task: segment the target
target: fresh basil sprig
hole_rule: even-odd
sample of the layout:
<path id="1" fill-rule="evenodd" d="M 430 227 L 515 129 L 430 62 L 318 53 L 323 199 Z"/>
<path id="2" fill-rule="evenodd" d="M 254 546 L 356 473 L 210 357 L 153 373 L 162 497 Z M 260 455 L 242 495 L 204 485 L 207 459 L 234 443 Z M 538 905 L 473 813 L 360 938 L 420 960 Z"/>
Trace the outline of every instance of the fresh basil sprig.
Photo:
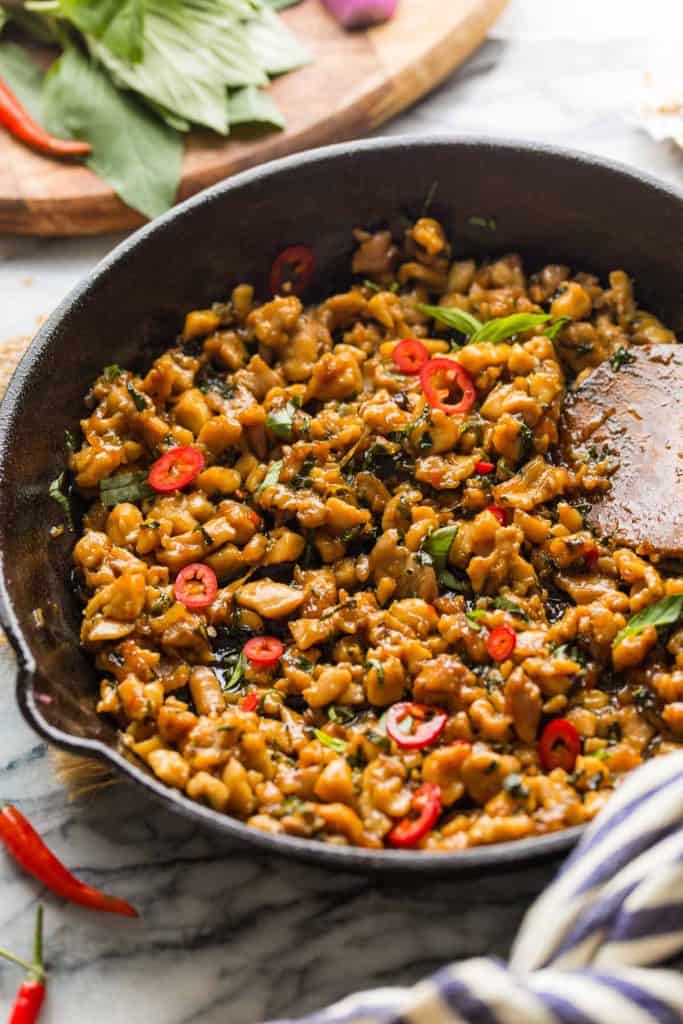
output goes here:
<path id="1" fill-rule="evenodd" d="M 649 626 L 662 627 L 675 624 L 683 612 L 683 594 L 665 596 L 654 604 L 643 609 L 630 618 L 625 627 L 618 633 L 613 642 L 615 648 L 626 638 L 639 635 Z"/>
<path id="2" fill-rule="evenodd" d="M 417 308 L 423 313 L 430 316 L 439 323 L 459 331 L 468 337 L 468 344 L 487 341 L 496 344 L 536 327 L 548 324 L 545 334 L 553 339 L 557 333 L 570 318 L 564 317 L 551 324 L 552 318 L 551 314 L 519 313 L 504 317 L 495 318 L 483 324 L 474 316 L 455 307 L 446 307 L 421 304 Z"/>
<path id="3" fill-rule="evenodd" d="M 155 492 L 147 481 L 149 475 L 144 471 L 134 471 L 122 474 L 101 480 L 99 484 L 100 500 L 105 507 L 112 507 L 123 502 L 136 502 L 153 496 Z"/>

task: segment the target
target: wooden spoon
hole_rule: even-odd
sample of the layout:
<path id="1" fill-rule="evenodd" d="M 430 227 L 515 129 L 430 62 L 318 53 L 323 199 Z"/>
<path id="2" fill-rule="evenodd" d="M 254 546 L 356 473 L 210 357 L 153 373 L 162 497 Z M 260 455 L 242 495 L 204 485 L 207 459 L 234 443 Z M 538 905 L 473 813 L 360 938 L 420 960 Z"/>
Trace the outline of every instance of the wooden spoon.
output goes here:
<path id="1" fill-rule="evenodd" d="M 599 536 L 610 536 L 646 555 L 660 555 L 666 558 L 683 558 L 683 345 L 657 344 L 631 347 L 628 360 L 617 368 L 608 361 L 596 368 L 567 401 L 564 416 L 564 449 L 569 462 L 604 455 L 616 467 L 610 477 L 611 487 L 595 499 L 586 520 Z"/>

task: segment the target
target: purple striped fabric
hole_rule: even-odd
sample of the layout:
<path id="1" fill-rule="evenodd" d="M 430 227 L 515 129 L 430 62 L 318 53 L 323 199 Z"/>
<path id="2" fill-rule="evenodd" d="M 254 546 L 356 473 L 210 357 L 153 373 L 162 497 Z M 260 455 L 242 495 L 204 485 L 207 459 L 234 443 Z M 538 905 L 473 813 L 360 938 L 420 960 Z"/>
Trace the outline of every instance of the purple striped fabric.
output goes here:
<path id="1" fill-rule="evenodd" d="M 303 1019 L 283 1019 L 273 1024 L 517 1024 L 683 1024 L 683 754 L 672 754 L 653 760 L 632 774 L 593 823 L 555 881 L 529 911 L 515 943 L 509 965 L 485 958 L 449 965 L 415 987 L 362 993 Z"/>

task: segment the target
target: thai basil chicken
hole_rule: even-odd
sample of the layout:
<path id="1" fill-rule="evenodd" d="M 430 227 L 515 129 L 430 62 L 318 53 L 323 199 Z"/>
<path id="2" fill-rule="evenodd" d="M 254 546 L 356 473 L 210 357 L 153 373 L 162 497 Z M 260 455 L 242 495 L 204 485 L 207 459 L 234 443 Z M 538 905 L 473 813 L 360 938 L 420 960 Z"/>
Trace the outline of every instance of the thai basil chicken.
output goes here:
<path id="1" fill-rule="evenodd" d="M 553 832 L 592 819 L 627 772 L 645 760 L 683 745 L 683 579 L 670 564 L 596 534 L 587 525 L 591 505 L 609 490 L 613 456 L 588 449 L 570 462 L 562 457 L 563 404 L 594 368 L 609 360 L 620 366 L 635 346 L 677 341 L 655 317 L 637 308 L 629 278 L 618 269 L 606 281 L 557 263 L 529 273 L 517 254 L 480 264 L 461 257 L 438 222 L 422 217 L 401 236 L 356 230 L 350 289 L 307 305 L 315 254 L 300 244 L 284 251 L 271 269 L 272 296 L 263 299 L 245 282 L 221 303 L 187 313 L 182 334 L 143 374 L 109 365 L 87 394 L 82 445 L 68 460 L 75 488 L 88 505 L 73 558 L 86 595 L 81 638 L 99 673 L 99 712 L 118 725 L 122 747 L 170 787 L 261 830 L 345 845 L 450 851 Z"/>

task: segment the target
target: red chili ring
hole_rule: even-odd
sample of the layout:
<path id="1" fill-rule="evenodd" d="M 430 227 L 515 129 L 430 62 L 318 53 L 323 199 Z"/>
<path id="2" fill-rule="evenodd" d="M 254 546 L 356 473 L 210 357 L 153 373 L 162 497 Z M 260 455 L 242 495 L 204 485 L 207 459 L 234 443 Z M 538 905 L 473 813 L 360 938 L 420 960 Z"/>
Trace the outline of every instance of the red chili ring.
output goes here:
<path id="1" fill-rule="evenodd" d="M 509 521 L 509 510 L 505 509 L 500 506 L 495 505 L 491 505 L 486 507 L 485 511 L 487 511 L 493 515 L 497 519 L 501 526 L 507 525 Z"/>
<path id="2" fill-rule="evenodd" d="M 505 661 L 513 652 L 516 646 L 517 639 L 515 631 L 507 626 L 499 626 L 492 630 L 487 640 L 487 650 L 491 658 L 498 662 Z"/>
<path id="3" fill-rule="evenodd" d="M 547 724 L 543 730 L 539 742 L 539 756 L 543 767 L 547 772 L 559 767 L 569 772 L 573 771 L 578 756 L 581 750 L 581 738 L 575 726 L 566 719 L 555 719 Z"/>
<path id="4" fill-rule="evenodd" d="M 471 376 L 461 364 L 452 359 L 441 357 L 431 359 L 422 367 L 420 374 L 422 387 L 426 400 L 431 407 L 442 411 L 449 415 L 464 414 L 471 409 L 475 401 L 476 393 Z M 444 398 L 448 395 L 451 385 L 456 385 L 462 392 L 462 399 L 456 404 L 445 403 Z M 445 378 L 446 385 L 437 386 L 437 380 L 439 376 Z"/>
<path id="5" fill-rule="evenodd" d="M 406 749 L 420 749 L 433 743 L 442 733 L 448 718 L 447 713 L 438 708 L 411 702 L 400 702 L 393 705 L 387 713 L 386 726 L 387 735 L 400 747 Z M 400 723 L 409 717 L 418 721 L 415 731 L 405 731 L 400 728 Z M 429 720 L 425 720 L 428 714 L 432 716 Z"/>
<path id="6" fill-rule="evenodd" d="M 218 587 L 216 574 L 211 567 L 202 563 L 191 563 L 179 571 L 174 584 L 174 593 L 177 600 L 190 609 L 199 609 L 207 607 L 212 604 L 216 596 Z"/>
<path id="7" fill-rule="evenodd" d="M 308 247 L 299 245 L 286 248 L 277 256 L 272 266 L 270 280 L 271 294 L 276 295 L 283 293 L 283 284 L 289 285 L 287 290 L 289 294 L 299 295 L 304 291 L 312 276 L 315 262 L 312 250 Z M 284 272 L 286 268 L 290 268 L 290 273 L 284 278 Z"/>
<path id="8" fill-rule="evenodd" d="M 475 465 L 475 472 L 480 475 L 486 475 L 492 473 L 495 469 L 495 464 L 491 462 L 483 460 L 479 460 Z"/>
<path id="9" fill-rule="evenodd" d="M 243 651 L 244 655 L 252 662 L 261 667 L 268 667 L 276 664 L 281 657 L 284 651 L 284 647 L 280 640 L 271 636 L 260 636 L 251 638 L 245 645 Z"/>
<path id="10" fill-rule="evenodd" d="M 417 817 L 410 815 L 401 820 L 390 832 L 388 838 L 391 845 L 398 848 L 412 847 L 430 831 L 440 816 L 442 809 L 441 792 L 439 786 L 428 782 L 422 784 L 413 796 L 411 811 L 419 813 Z"/>
<path id="11" fill-rule="evenodd" d="M 395 346 L 392 352 L 392 359 L 402 373 L 409 375 L 415 375 L 419 374 L 422 368 L 429 360 L 429 353 L 426 347 L 418 339 L 404 339 Z"/>
<path id="12" fill-rule="evenodd" d="M 239 704 L 239 709 L 246 712 L 255 712 L 258 708 L 260 701 L 260 694 L 257 692 L 252 692 L 242 699 Z"/>
<path id="13" fill-rule="evenodd" d="M 156 492 L 167 493 L 180 489 L 195 480 L 204 467 L 205 461 L 203 454 L 198 448 L 186 446 L 172 448 L 163 454 L 150 468 L 149 477 L 149 483 Z"/>

